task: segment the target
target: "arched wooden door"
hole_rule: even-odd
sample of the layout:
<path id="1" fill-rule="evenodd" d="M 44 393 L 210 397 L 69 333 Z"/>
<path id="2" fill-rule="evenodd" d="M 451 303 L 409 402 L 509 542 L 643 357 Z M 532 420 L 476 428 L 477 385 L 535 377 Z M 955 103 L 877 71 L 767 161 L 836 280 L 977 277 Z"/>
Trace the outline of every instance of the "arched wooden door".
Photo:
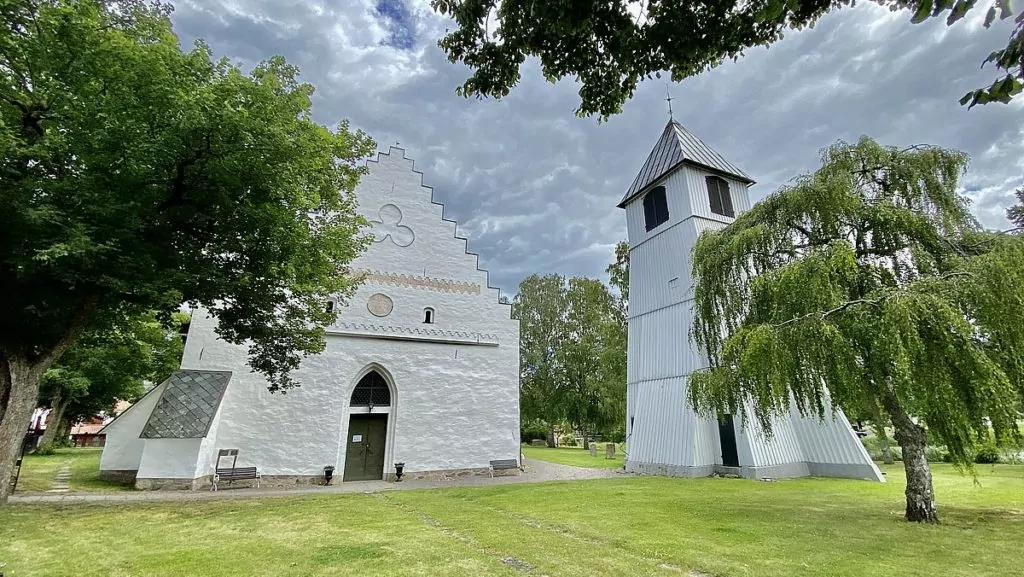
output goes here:
<path id="1" fill-rule="evenodd" d="M 347 440 L 343 481 L 378 480 L 383 479 L 384 473 L 385 451 L 387 445 L 388 413 L 373 413 L 374 407 L 391 407 L 390 389 L 381 375 L 375 371 L 370 371 L 356 386 L 350 402 L 350 408 L 367 407 L 367 413 L 354 413 L 350 415 Z"/>

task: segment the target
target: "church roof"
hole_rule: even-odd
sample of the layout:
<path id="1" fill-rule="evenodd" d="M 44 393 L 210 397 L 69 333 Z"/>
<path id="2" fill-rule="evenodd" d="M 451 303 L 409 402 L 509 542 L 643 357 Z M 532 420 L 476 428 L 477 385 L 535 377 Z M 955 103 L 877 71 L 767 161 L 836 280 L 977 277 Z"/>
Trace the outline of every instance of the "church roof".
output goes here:
<path id="1" fill-rule="evenodd" d="M 202 438 L 206 436 L 223 396 L 232 373 L 228 371 L 179 370 L 171 375 L 139 438 Z"/>
<path id="2" fill-rule="evenodd" d="M 657 143 L 627 192 L 617 206 L 623 208 L 634 197 L 680 164 L 685 163 L 735 178 L 746 183 L 753 184 L 754 180 L 697 137 L 697 136 L 674 120 L 670 120 Z"/>

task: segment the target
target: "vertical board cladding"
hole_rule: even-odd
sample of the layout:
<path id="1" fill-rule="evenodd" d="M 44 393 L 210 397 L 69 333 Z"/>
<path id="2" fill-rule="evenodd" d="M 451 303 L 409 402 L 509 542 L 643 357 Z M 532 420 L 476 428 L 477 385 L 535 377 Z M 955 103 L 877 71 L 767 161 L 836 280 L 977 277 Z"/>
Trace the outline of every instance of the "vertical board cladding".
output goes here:
<path id="1" fill-rule="evenodd" d="M 628 453 L 627 470 L 635 472 L 689 476 L 707 475 L 713 471 L 709 468 L 721 462 L 717 433 L 717 423 L 697 415 L 687 400 L 686 378 L 682 376 L 628 384 L 630 405 L 627 409 L 633 421 L 632 433 L 627 446 Z"/>
<path id="2" fill-rule="evenodd" d="M 631 318 L 628 324 L 627 357 L 627 382 L 636 382 L 687 375 L 694 371 L 708 366 L 706 358 L 689 339 L 690 329 L 693 317 L 690 301 L 685 301 L 645 315 Z"/>
<path id="3" fill-rule="evenodd" d="M 642 201 L 645 193 L 638 196 L 624 207 L 627 213 L 627 233 L 630 246 L 637 246 L 691 217 L 694 213 L 686 179 L 681 172 L 675 171 L 656 181 L 649 188 L 665 185 L 669 216 L 669 220 L 650 231 L 646 231 L 645 215 Z"/>
<path id="4" fill-rule="evenodd" d="M 689 193 L 693 215 L 727 224 L 731 223 L 734 219 L 723 215 L 712 213 L 710 199 L 706 181 L 706 176 L 718 176 L 724 179 L 728 184 L 733 207 L 736 215 L 743 213 L 751 208 L 748 188 L 748 184 L 728 176 L 704 170 L 694 166 L 684 165 L 679 172 Z"/>
<path id="5" fill-rule="evenodd" d="M 214 334 L 216 321 L 202 309 L 194 311 L 181 368 L 233 372 L 208 435 L 193 448 L 191 463 L 175 457 L 180 476 L 210 474 L 219 448 L 239 448 L 238 466 L 257 466 L 264 476 L 322 476 L 325 465 L 344 471 L 352 391 L 367 370 L 376 369 L 392 387 L 384 474 L 394 473 L 393 464 L 402 461 L 408 473 L 488 468 L 490 460 L 519 457 L 519 328 L 508 305 L 498 303 L 499 289 L 488 287 L 488 273 L 478 267 L 477 255 L 467 252 L 466 240 L 456 236 L 456 223 L 443 219 L 443 206 L 431 201 L 431 190 L 400 149 L 393 148 L 369 163 L 369 170 L 356 189 L 358 211 L 370 221 L 374 243 L 351 264 L 352 274 L 365 274 L 365 280 L 347 302 L 335 301 L 339 319 L 327 329 L 326 350 L 304 359 L 292 376 L 299 386 L 286 392 L 269 393 L 267 380 L 247 366 L 247 346 L 227 343 Z M 423 322 L 426 308 L 433 309 L 432 322 Z"/>

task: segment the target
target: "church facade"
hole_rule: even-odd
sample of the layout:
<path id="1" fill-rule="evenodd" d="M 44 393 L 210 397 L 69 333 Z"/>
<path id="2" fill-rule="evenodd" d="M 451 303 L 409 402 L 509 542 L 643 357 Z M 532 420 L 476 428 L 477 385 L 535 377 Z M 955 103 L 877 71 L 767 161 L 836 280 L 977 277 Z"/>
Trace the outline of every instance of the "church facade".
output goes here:
<path id="1" fill-rule="evenodd" d="M 717 419 L 700 417 L 686 399 L 689 374 L 709 365 L 706 358 L 688 337 L 692 321 L 693 286 L 691 252 L 702 232 L 727 226 L 738 214 L 750 208 L 748 188 L 755 181 L 673 119 L 665 129 L 619 206 L 626 211 L 629 248 L 629 295 L 626 438 L 627 449 L 626 470 L 635 473 L 693 477 L 724 473 L 750 478 L 778 478 L 814 475 L 885 481 L 841 411 L 826 420 L 802 417 L 794 406 L 789 415 L 773 420 L 773 436 L 768 438 L 753 417 L 742 427 L 740 415 L 719 415 Z"/>
<path id="2" fill-rule="evenodd" d="M 334 482 L 394 479 L 396 463 L 404 465 L 404 478 L 438 478 L 489 473 L 490 460 L 519 458 L 519 329 L 508 304 L 499 303 L 499 290 L 488 285 L 488 272 L 479 269 L 477 255 L 468 252 L 466 240 L 456 236 L 456 223 L 443 217 L 443 209 L 401 148 L 393 147 L 373 160 L 356 190 L 360 213 L 370 221 L 374 242 L 350 267 L 366 279 L 351 299 L 341 307 L 337 322 L 327 329 L 327 346 L 321 354 L 306 358 L 294 376 L 301 386 L 284 394 L 268 392 L 266 379 L 248 368 L 245 348 L 221 341 L 214 332 L 215 321 L 200 310 L 193 311 L 180 371 L 153 389 L 104 429 L 108 439 L 101 459 L 101 477 L 134 481 L 138 488 L 198 488 L 210 485 L 220 452 L 237 449 L 237 467 L 257 467 L 263 484 L 323 483 L 325 467 L 334 467 Z"/>

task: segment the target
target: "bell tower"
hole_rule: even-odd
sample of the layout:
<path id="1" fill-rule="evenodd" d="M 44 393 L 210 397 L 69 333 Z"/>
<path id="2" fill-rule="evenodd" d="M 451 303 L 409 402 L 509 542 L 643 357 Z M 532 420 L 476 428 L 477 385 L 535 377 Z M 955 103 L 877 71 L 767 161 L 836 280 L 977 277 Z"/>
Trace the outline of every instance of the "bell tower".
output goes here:
<path id="1" fill-rule="evenodd" d="M 627 471 L 693 477 L 727 472 L 750 478 L 774 478 L 812 475 L 884 480 L 842 413 L 834 420 L 804 419 L 794 410 L 773 425 L 774 436 L 769 440 L 752 418 L 745 429 L 738 415 L 719 415 L 717 419 L 700 418 L 686 399 L 689 375 L 709 364 L 688 336 L 693 319 L 692 251 L 701 232 L 726 226 L 751 206 L 748 190 L 754 180 L 672 118 L 617 207 L 626 210 L 630 262 L 627 379 Z"/>

